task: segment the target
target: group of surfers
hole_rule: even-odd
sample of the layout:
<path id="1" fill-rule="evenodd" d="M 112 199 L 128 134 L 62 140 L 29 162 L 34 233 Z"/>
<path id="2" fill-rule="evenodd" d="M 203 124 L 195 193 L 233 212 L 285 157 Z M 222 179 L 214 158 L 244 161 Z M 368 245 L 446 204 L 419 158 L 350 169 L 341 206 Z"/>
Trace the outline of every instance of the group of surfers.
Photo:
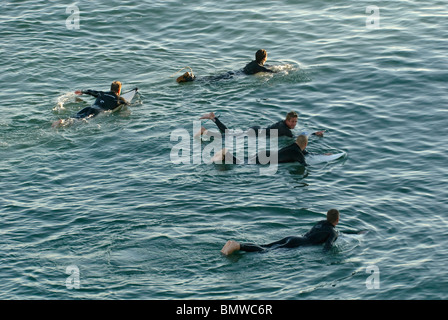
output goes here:
<path id="1" fill-rule="evenodd" d="M 229 255 L 236 251 L 257 252 L 264 252 L 271 249 L 284 248 L 293 248 L 306 245 L 324 244 L 324 250 L 330 249 L 338 235 L 335 228 L 339 221 L 340 212 L 336 209 L 330 209 L 327 213 L 325 220 L 320 221 L 303 236 L 290 236 L 275 242 L 263 245 L 258 245 L 247 243 L 242 243 L 230 240 L 225 244 L 221 251 L 225 255 Z M 106 92 L 93 90 L 77 90 L 74 94 L 81 95 L 86 94 L 96 98 L 94 103 L 78 112 L 72 119 L 86 119 L 94 117 L 104 111 L 113 111 L 122 106 L 131 103 L 120 96 L 123 83 L 115 81 L 111 84 L 110 91 Z M 267 58 L 267 50 L 261 49 L 255 53 L 255 59 L 249 63 L 240 71 L 230 71 L 222 75 L 198 78 L 192 72 L 186 72 L 175 80 L 179 83 L 203 80 L 216 80 L 229 79 L 238 74 L 254 75 L 261 72 L 268 73 L 277 72 L 265 65 Z M 303 165 L 307 166 L 305 158 L 308 141 L 307 135 L 302 134 L 297 137 L 293 143 L 277 151 L 278 163 L 293 162 L 298 162 Z M 268 137 L 274 129 L 278 137 L 283 136 L 294 137 L 292 131 L 298 123 L 298 114 L 293 111 L 287 113 L 286 118 L 275 123 L 263 129 L 257 126 L 251 128 L 257 133 L 263 130 Z M 225 134 L 228 129 L 212 111 L 204 115 L 199 119 L 208 119 L 215 123 L 221 133 Z M 213 157 L 214 161 L 231 159 L 232 163 L 242 163 L 224 148 Z M 65 121 L 61 119 L 53 123 L 52 127 L 60 127 Z M 202 127 L 199 135 L 207 134 L 207 129 Z M 323 131 L 317 131 L 312 135 L 323 136 Z"/>

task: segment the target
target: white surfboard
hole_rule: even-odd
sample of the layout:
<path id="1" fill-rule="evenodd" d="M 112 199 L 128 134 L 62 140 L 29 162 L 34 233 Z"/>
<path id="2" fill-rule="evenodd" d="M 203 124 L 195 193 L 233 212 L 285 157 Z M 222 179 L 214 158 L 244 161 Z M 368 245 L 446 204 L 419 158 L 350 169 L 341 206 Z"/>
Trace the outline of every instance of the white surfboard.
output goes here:
<path id="1" fill-rule="evenodd" d="M 135 88 L 131 90 L 121 94 L 120 96 L 125 99 L 128 103 L 131 103 L 134 97 L 138 90 L 138 88 Z M 112 113 L 115 113 L 122 110 L 125 106 L 126 105 L 121 105 L 116 108 L 112 110 Z"/>
<path id="2" fill-rule="evenodd" d="M 311 165 L 316 164 L 334 161 L 345 156 L 347 154 L 344 152 L 338 152 L 340 153 L 328 154 L 307 154 L 305 157 L 306 162 Z"/>
<path id="3" fill-rule="evenodd" d="M 121 94 L 121 98 L 122 97 L 128 102 L 132 102 L 132 98 L 133 99 L 135 95 L 138 90 L 138 88 L 135 88 L 125 93 Z"/>

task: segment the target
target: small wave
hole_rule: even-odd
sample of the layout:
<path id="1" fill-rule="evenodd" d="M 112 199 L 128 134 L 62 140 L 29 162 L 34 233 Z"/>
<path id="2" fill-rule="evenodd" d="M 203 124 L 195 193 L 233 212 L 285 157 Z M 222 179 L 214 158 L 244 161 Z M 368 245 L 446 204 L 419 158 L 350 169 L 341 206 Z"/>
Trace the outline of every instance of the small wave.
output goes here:
<path id="1" fill-rule="evenodd" d="M 53 107 L 53 111 L 55 112 L 59 112 L 64 111 L 67 109 L 63 106 L 67 103 L 70 102 L 78 102 L 77 99 L 79 99 L 74 92 L 68 92 L 63 94 L 57 98 L 55 106 Z"/>

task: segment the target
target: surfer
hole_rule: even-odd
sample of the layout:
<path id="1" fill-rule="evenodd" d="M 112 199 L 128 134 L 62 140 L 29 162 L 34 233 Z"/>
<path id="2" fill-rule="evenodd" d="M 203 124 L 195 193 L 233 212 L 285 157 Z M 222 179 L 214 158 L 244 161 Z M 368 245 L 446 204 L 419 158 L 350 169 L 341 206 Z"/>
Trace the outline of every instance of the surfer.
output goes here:
<path id="1" fill-rule="evenodd" d="M 305 160 L 305 155 L 309 153 L 305 150 L 308 143 L 308 139 L 306 135 L 299 135 L 294 143 L 283 148 L 277 151 L 277 163 L 287 163 L 298 162 L 304 166 L 308 166 Z M 224 148 L 219 151 L 211 158 L 212 162 L 218 163 L 222 163 L 242 164 L 243 162 L 232 154 L 228 152 L 228 149 Z M 265 155 L 256 154 L 255 159 L 255 163 L 260 164 L 265 164 L 264 161 L 260 161 L 260 157 L 262 156 L 267 159 L 268 158 L 272 158 L 271 152 L 267 150 Z"/>
<path id="2" fill-rule="evenodd" d="M 266 137 L 270 137 L 270 131 L 276 128 L 278 137 L 285 136 L 293 138 L 294 136 L 291 130 L 295 128 L 297 124 L 298 120 L 298 115 L 295 111 L 291 111 L 286 114 L 285 120 L 281 120 L 275 123 L 264 129 L 259 126 L 254 126 L 249 129 L 255 130 L 255 134 L 258 135 L 260 130 L 264 130 L 266 133 Z M 219 117 L 216 117 L 214 113 L 210 111 L 210 113 L 204 115 L 199 119 L 208 119 L 214 122 L 217 126 L 222 135 L 226 133 L 224 132 L 228 129 L 219 119 Z M 196 137 L 203 134 L 207 133 L 206 127 L 201 127 L 201 130 L 195 135 Z M 324 131 L 318 131 L 313 133 L 313 135 L 322 136 Z"/>
<path id="3" fill-rule="evenodd" d="M 277 72 L 266 67 L 265 63 L 267 59 L 267 51 L 263 49 L 259 49 L 255 55 L 255 59 L 246 65 L 242 70 L 236 71 L 230 71 L 222 75 L 205 77 L 199 78 L 210 81 L 214 81 L 233 78 L 233 76 L 240 74 L 252 75 L 260 72 L 271 73 Z M 193 73 L 191 69 L 189 70 L 192 72 L 186 72 L 175 80 L 179 83 L 193 81 L 198 79 Z"/>
<path id="4" fill-rule="evenodd" d="M 315 245 L 324 244 L 324 250 L 327 251 L 332 248 L 333 243 L 338 239 L 338 234 L 334 227 L 339 223 L 340 212 L 336 209 L 330 209 L 326 215 L 326 220 L 320 221 L 311 228 L 307 233 L 302 236 L 290 236 L 269 244 L 259 245 L 248 243 L 241 243 L 236 241 L 230 240 L 225 244 L 221 251 L 225 255 L 229 255 L 236 251 L 257 252 L 264 252 L 270 249 L 287 248 L 295 248 L 306 245 Z"/>
<path id="5" fill-rule="evenodd" d="M 286 115 L 286 120 L 281 120 L 264 129 L 266 132 L 266 136 L 270 136 L 270 129 L 278 129 L 278 137 L 283 136 L 294 137 L 291 130 L 295 128 L 298 120 L 298 116 L 296 112 L 292 111 Z M 204 115 L 199 118 L 202 119 L 208 119 L 216 124 L 221 134 L 225 134 L 225 132 L 228 128 L 219 120 L 219 117 L 216 117 L 214 113 L 210 111 L 210 113 Z M 262 129 L 258 126 L 254 126 L 249 129 L 254 129 L 256 134 L 258 134 L 258 131 Z M 201 134 L 207 133 L 206 130 L 203 126 L 201 129 Z"/>
<path id="6" fill-rule="evenodd" d="M 255 60 L 252 61 L 245 66 L 243 70 L 242 70 L 244 74 L 248 75 L 252 75 L 261 72 L 271 73 L 275 73 L 276 72 L 266 67 L 265 64 L 267 60 L 267 55 L 268 57 L 267 51 L 263 49 L 259 49 L 255 54 Z"/>
<path id="7" fill-rule="evenodd" d="M 91 90 L 79 90 L 75 91 L 75 94 L 80 95 L 85 94 L 90 95 L 95 97 L 96 99 L 93 105 L 85 108 L 78 112 L 74 117 L 76 119 L 82 119 L 94 117 L 103 111 L 113 110 L 122 105 L 128 104 L 130 103 L 120 96 L 122 85 L 121 81 L 114 81 L 111 85 L 110 91 L 107 92 Z M 63 124 L 64 120 L 61 119 L 53 123 L 52 127 L 57 127 Z"/>

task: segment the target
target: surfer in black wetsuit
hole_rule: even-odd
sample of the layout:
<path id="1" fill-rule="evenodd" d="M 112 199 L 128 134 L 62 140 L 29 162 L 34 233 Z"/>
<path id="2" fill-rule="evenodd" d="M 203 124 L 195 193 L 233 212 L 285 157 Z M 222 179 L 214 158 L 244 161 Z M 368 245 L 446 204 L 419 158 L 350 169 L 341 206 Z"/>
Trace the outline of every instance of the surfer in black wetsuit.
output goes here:
<path id="1" fill-rule="evenodd" d="M 236 251 L 257 252 L 264 252 L 271 249 L 286 248 L 295 248 L 306 245 L 315 245 L 324 244 L 324 250 L 327 251 L 332 247 L 333 243 L 337 240 L 338 234 L 334 227 L 339 223 L 340 212 L 336 209 L 330 209 L 327 213 L 327 219 L 320 221 L 310 229 L 307 233 L 302 236 L 290 236 L 275 242 L 263 245 L 259 245 L 248 243 L 241 243 L 231 240 L 227 241 L 221 251 L 225 255 L 229 255 Z"/>
<path id="2" fill-rule="evenodd" d="M 278 137 L 285 136 L 293 138 L 294 136 L 291 130 L 294 129 L 297 124 L 298 120 L 298 115 L 295 111 L 290 111 L 286 116 L 285 120 L 281 120 L 263 129 L 259 126 L 254 126 L 249 129 L 253 129 L 256 136 L 260 133 L 260 129 L 266 133 L 266 137 L 270 137 L 270 131 L 276 128 Z M 225 134 L 226 130 L 228 129 L 219 119 L 213 112 L 204 115 L 199 119 L 208 119 L 214 122 L 217 126 L 221 134 Z M 196 137 L 203 134 L 207 134 L 207 129 L 202 126 L 200 132 L 196 133 L 195 136 Z M 317 131 L 311 134 L 318 136 L 323 137 L 324 130 L 322 131 Z"/>
<path id="3" fill-rule="evenodd" d="M 305 149 L 308 143 L 308 139 L 306 135 L 299 135 L 294 143 L 281 149 L 277 151 L 277 163 L 286 163 L 299 162 L 302 166 L 307 166 L 305 159 L 305 155 L 308 153 Z M 236 164 L 248 163 L 250 160 L 244 161 L 238 159 L 225 148 L 215 154 L 210 160 L 215 163 Z M 273 158 L 271 153 L 268 149 L 264 154 L 257 154 L 255 157 L 255 164 L 267 164 L 268 160 Z"/>
<path id="4" fill-rule="evenodd" d="M 264 66 L 264 65 L 267 60 L 267 54 L 266 50 L 262 49 L 260 49 L 256 52 L 255 57 L 256 59 L 247 64 L 243 70 L 242 71 L 244 74 L 251 75 L 261 72 L 272 73 L 276 72 L 272 70 Z"/>
<path id="5" fill-rule="evenodd" d="M 275 71 L 268 68 L 264 65 L 267 59 L 267 53 L 265 49 L 260 49 L 256 52 L 255 57 L 256 59 L 247 64 L 242 70 L 236 71 L 230 71 L 224 74 L 216 76 L 210 76 L 204 77 L 198 78 L 205 80 L 209 81 L 213 81 L 229 79 L 233 78 L 233 76 L 240 74 L 252 75 L 261 72 L 271 73 L 275 73 Z M 175 80 L 179 83 L 188 82 L 194 81 L 199 79 L 191 72 L 186 72 Z"/>
<path id="6" fill-rule="evenodd" d="M 258 135 L 260 130 L 266 131 L 266 136 L 269 137 L 271 129 L 276 129 L 278 137 L 282 136 L 293 137 L 292 129 L 294 129 L 297 124 L 298 119 L 298 115 L 296 112 L 292 111 L 286 115 L 286 120 L 281 120 L 264 129 L 259 126 L 254 126 L 249 129 L 255 130 L 255 134 Z M 199 119 L 208 119 L 214 122 L 217 126 L 222 135 L 229 129 L 219 120 L 219 117 L 216 117 L 214 113 L 210 111 L 210 113 L 204 115 Z M 202 126 L 200 134 L 206 133 L 206 129 Z"/>
<path id="7" fill-rule="evenodd" d="M 126 100 L 120 96 L 122 84 L 118 81 L 114 81 L 111 85 L 111 88 L 109 92 L 105 92 L 92 90 L 83 90 L 75 91 L 76 94 L 80 95 L 85 94 L 97 97 L 93 105 L 85 108 L 80 111 L 76 114 L 75 118 L 80 119 L 90 117 L 94 117 L 102 111 L 112 110 L 124 104 L 129 104 Z"/>
<path id="8" fill-rule="evenodd" d="M 82 119 L 94 117 L 103 111 L 113 110 L 120 106 L 126 104 L 130 104 L 122 97 L 120 97 L 121 89 L 122 85 L 120 81 L 112 82 L 110 91 L 107 92 L 91 90 L 79 90 L 75 91 L 75 94 L 80 95 L 85 94 L 97 97 L 93 105 L 85 108 L 78 112 L 74 117 L 76 119 Z M 65 120 L 61 119 L 53 123 L 53 127 L 57 127 L 61 126 Z"/>

